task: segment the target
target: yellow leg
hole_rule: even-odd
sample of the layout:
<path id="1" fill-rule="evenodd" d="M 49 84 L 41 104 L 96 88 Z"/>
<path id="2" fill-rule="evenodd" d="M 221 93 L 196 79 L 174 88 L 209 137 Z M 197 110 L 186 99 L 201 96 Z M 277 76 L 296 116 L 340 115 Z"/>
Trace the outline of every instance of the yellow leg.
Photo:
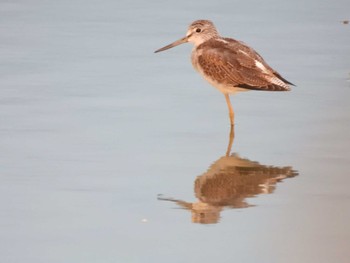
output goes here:
<path id="1" fill-rule="evenodd" d="M 225 98 L 228 106 L 229 112 L 230 122 L 232 127 L 234 124 L 234 112 L 231 104 L 230 99 L 228 94 L 225 94 Z"/>
<path id="2" fill-rule="evenodd" d="M 231 125 L 229 139 L 228 148 L 227 146 L 226 156 L 229 157 L 231 152 L 232 147 L 234 140 L 235 135 L 234 131 L 234 127 L 235 126 Z"/>

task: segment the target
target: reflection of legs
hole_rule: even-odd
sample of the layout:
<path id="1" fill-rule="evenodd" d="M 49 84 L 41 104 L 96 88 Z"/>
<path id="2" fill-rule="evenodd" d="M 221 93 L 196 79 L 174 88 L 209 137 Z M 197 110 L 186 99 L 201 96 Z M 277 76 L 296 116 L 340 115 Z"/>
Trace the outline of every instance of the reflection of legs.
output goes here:
<path id="1" fill-rule="evenodd" d="M 234 126 L 232 125 L 231 124 L 229 139 L 228 147 L 227 148 L 226 155 L 227 157 L 230 156 L 231 150 L 234 140 L 235 135 L 234 132 Z"/>
<path id="2" fill-rule="evenodd" d="M 229 112 L 230 122 L 232 127 L 234 124 L 234 112 L 231 104 L 230 99 L 228 94 L 225 94 L 225 98 L 228 106 Z"/>

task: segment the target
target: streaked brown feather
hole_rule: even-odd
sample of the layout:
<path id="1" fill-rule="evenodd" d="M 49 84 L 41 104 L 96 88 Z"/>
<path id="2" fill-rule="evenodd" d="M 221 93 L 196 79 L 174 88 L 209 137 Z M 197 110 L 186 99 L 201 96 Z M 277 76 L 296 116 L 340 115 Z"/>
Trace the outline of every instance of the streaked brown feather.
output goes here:
<path id="1" fill-rule="evenodd" d="M 203 72 L 214 81 L 233 88 L 236 87 L 255 90 L 284 91 L 289 90 L 288 84 L 292 84 L 286 80 L 277 72 L 271 68 L 257 52 L 242 42 L 229 38 L 224 38 L 221 40 L 213 38 L 198 46 L 195 51 L 198 55 L 197 63 Z M 258 68 L 256 61 L 260 63 Z"/>

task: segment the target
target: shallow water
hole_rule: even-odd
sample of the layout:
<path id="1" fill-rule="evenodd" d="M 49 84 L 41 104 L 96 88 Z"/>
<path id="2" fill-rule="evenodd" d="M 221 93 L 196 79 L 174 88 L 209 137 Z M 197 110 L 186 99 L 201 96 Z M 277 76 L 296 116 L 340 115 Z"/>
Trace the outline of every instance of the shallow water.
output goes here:
<path id="1" fill-rule="evenodd" d="M 231 2 L 196 2 L 88 1 L 0 1 L 0 147 L 0 262 L 160 262 L 348 262 L 350 234 L 349 162 L 350 106 L 350 26 L 341 22 L 348 19 L 349 1 L 270 1 Z M 224 97 L 196 74 L 189 63 L 190 45 L 183 45 L 163 53 L 153 54 L 155 50 L 183 36 L 189 23 L 198 18 L 212 19 L 222 34 L 242 40 L 252 46 L 286 78 L 298 86 L 289 93 L 249 92 L 236 95 L 232 99 L 236 114 L 235 139 L 228 157 L 227 152 L 230 130 Z M 211 172 L 224 170 L 230 171 L 224 177 Z M 249 181 L 241 171 L 251 176 Z M 214 188 L 206 187 L 209 181 Z"/>

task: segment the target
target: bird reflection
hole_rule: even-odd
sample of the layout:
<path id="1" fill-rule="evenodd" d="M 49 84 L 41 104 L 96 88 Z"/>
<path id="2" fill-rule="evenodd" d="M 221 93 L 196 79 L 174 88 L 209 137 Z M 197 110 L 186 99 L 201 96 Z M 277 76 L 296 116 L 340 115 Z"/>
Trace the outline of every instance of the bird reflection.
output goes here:
<path id="1" fill-rule="evenodd" d="M 209 224 L 219 223 L 220 213 L 224 208 L 246 208 L 254 206 L 248 203 L 247 198 L 255 197 L 260 194 L 268 194 L 274 192 L 277 183 L 285 179 L 296 176 L 298 173 L 290 167 L 278 167 L 267 165 L 263 165 L 255 161 L 252 161 L 246 158 L 242 158 L 236 153 L 230 154 L 234 139 L 234 127 L 231 127 L 228 145 L 226 155 L 221 157 L 213 163 L 205 173 L 197 177 L 194 183 L 194 189 L 195 195 L 198 201 L 193 203 L 188 202 L 172 198 L 167 198 L 161 195 L 157 196 L 159 200 L 170 201 L 174 202 L 182 208 L 191 211 L 192 215 L 192 222 L 196 223 Z"/>

